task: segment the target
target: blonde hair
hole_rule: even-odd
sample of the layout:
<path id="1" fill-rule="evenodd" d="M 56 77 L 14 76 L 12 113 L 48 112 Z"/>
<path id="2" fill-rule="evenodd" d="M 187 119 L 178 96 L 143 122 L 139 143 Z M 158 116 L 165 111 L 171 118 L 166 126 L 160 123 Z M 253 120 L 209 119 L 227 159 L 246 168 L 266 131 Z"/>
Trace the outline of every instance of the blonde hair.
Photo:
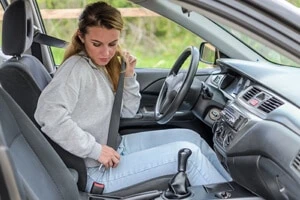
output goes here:
<path id="1" fill-rule="evenodd" d="M 87 28 L 90 27 L 99 26 L 104 27 L 108 29 L 116 29 L 122 31 L 123 27 L 123 20 L 120 11 L 104 2 L 98 2 L 87 5 L 82 13 L 79 18 L 78 29 L 83 36 L 87 33 Z M 106 69 L 111 79 L 114 91 L 116 91 L 119 78 L 119 75 L 121 66 L 119 57 L 122 55 L 120 46 L 118 45 L 116 53 L 110 61 L 106 66 Z M 63 61 L 64 61 L 73 55 L 77 54 L 82 51 L 86 51 L 84 45 L 81 41 L 78 36 L 77 31 L 73 35 L 71 42 L 67 48 L 65 52 Z"/>

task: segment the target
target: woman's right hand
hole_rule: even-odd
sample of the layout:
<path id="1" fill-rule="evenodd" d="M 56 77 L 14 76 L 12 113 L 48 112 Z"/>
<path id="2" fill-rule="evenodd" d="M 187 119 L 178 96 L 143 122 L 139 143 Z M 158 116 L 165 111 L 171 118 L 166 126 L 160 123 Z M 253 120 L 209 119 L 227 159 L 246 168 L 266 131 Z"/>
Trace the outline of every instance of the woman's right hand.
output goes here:
<path id="1" fill-rule="evenodd" d="M 106 145 L 102 145 L 102 148 L 100 156 L 98 160 L 101 164 L 103 164 L 106 168 L 110 168 L 110 167 L 114 168 L 117 167 L 120 160 L 120 156 L 118 152 L 117 152 L 112 148 Z"/>
<path id="2" fill-rule="evenodd" d="M 125 77 L 133 77 L 134 75 L 135 70 L 134 72 L 134 70 L 136 65 L 137 59 L 127 51 L 123 51 L 123 55 L 126 63 L 126 68 Z"/>

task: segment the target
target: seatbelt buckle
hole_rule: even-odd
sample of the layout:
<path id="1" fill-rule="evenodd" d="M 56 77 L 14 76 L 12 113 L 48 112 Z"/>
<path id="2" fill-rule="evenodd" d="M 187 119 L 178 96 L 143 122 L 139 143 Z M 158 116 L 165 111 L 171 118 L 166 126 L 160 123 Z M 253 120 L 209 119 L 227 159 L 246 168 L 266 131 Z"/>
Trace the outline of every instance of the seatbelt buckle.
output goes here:
<path id="1" fill-rule="evenodd" d="M 93 182 L 93 183 L 90 193 L 93 194 L 103 194 L 103 193 L 105 186 L 104 184 L 96 182 Z"/>

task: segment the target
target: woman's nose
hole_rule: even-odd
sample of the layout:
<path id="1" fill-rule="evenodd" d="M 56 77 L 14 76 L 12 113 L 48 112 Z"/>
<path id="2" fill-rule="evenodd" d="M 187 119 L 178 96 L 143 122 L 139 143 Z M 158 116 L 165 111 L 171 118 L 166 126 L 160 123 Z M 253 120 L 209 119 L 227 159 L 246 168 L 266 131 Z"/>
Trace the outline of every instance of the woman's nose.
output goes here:
<path id="1" fill-rule="evenodd" d="M 109 54 L 109 47 L 104 45 L 103 46 L 101 49 L 101 52 L 100 52 L 102 56 L 108 56 Z"/>

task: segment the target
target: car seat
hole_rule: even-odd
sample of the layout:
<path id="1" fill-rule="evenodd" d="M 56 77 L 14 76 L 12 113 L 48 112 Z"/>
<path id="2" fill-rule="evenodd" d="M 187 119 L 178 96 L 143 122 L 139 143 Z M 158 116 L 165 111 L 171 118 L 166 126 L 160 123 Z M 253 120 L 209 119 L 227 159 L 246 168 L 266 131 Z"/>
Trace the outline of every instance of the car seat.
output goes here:
<path id="1" fill-rule="evenodd" d="M 36 57 L 23 53 L 30 48 L 33 41 L 33 32 L 34 32 L 32 11 L 28 2 L 22 1 L 15 1 L 6 9 L 3 17 L 2 38 L 2 49 L 4 54 L 12 56 L 12 57 L 1 65 L 0 70 L 0 82 L 2 86 L 12 97 L 28 116 L 37 127 L 40 128 L 34 118 L 34 114 L 38 100 L 42 90 L 45 88 L 52 78 L 43 65 Z M 78 172 L 78 187 L 82 190 L 84 190 L 86 183 L 86 170 L 84 160 L 64 150 L 45 135 L 51 144 L 58 153 L 68 167 L 74 169 Z"/>
<path id="2" fill-rule="evenodd" d="M 24 196 L 20 199 L 41 199 L 45 200 L 62 199 L 80 199 L 79 191 L 73 178 L 70 172 L 57 154 L 37 128 L 9 95 L 3 89 L 0 85 L 0 131 L 6 146 L 10 153 L 12 162 L 14 163 L 16 179 L 18 180 L 18 191 Z"/>
<path id="3" fill-rule="evenodd" d="M 39 130 L 40 128 L 34 118 L 34 114 L 39 96 L 41 92 L 51 80 L 51 77 L 41 62 L 36 57 L 23 53 L 30 48 L 33 40 L 33 20 L 32 11 L 29 2 L 22 0 L 18 0 L 11 3 L 5 11 L 3 18 L 2 49 L 5 54 L 13 57 L 0 66 L 0 82 L 2 86 L 23 110 Z M 46 136 L 44 135 L 62 159 L 66 166 L 77 171 L 79 176 L 77 184 L 80 191 L 84 191 L 86 186 L 87 174 L 85 165 L 83 159 L 76 156 L 66 151 Z M 144 182 L 112 193 L 115 195 L 128 195 L 154 189 L 166 189 L 168 181 L 172 175 L 168 175 Z M 40 146 L 41 149 L 44 146 Z"/>

